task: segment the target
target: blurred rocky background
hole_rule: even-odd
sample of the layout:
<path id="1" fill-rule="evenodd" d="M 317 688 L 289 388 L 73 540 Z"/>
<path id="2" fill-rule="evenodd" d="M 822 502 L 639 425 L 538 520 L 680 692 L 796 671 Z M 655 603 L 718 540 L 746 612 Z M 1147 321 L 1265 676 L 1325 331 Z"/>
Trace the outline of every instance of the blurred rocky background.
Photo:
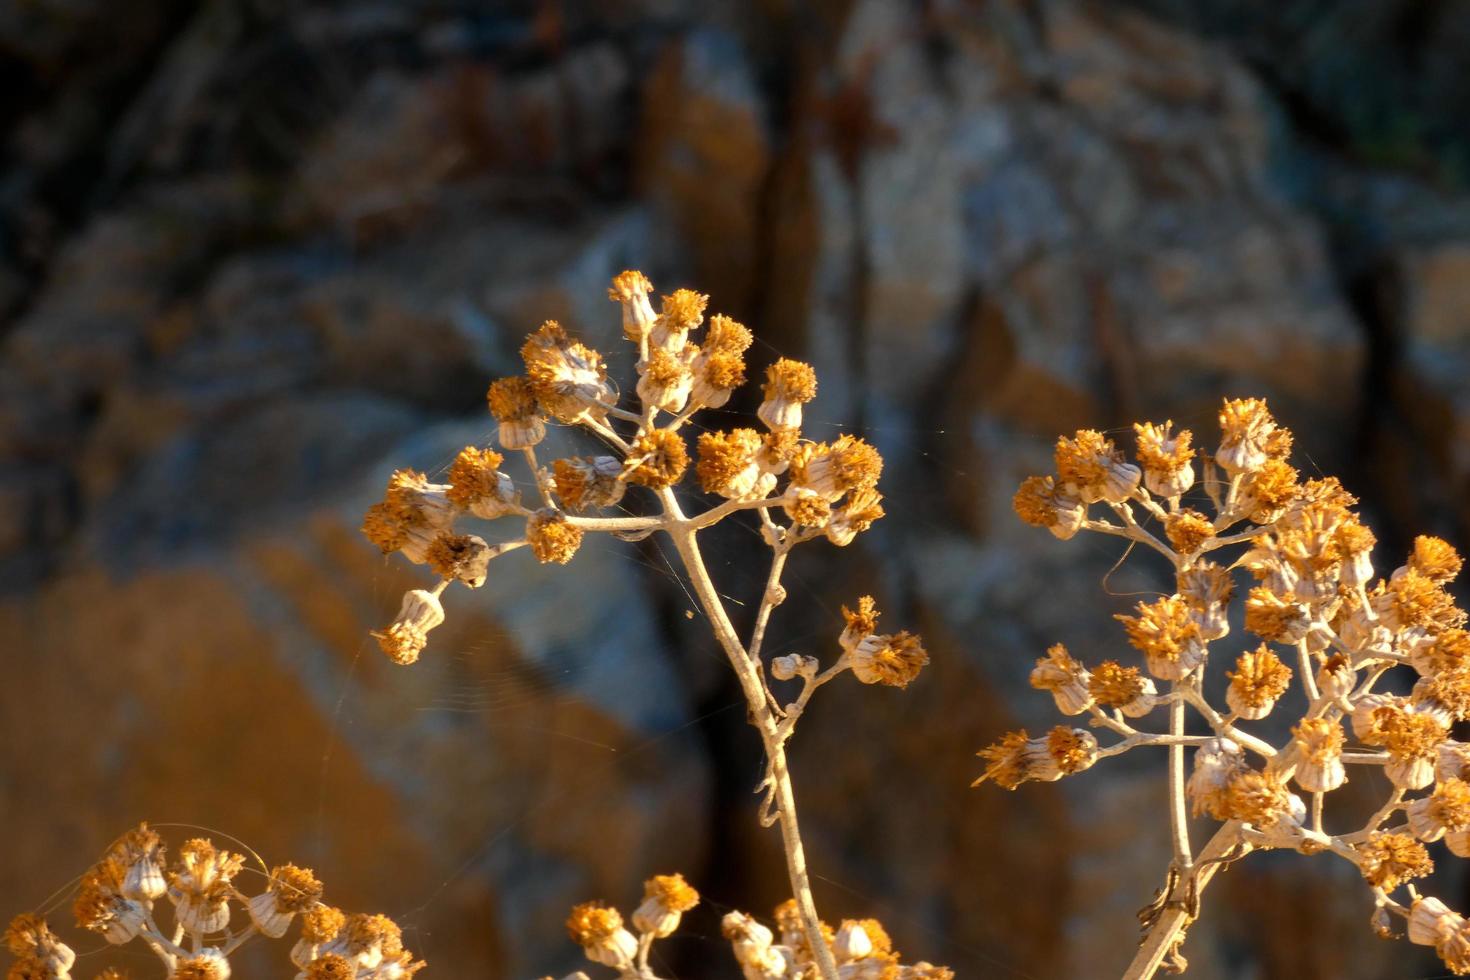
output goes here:
<path id="1" fill-rule="evenodd" d="M 12 912 L 45 899 L 134 820 L 198 824 L 319 869 L 334 902 L 399 915 L 436 977 L 525 978 L 574 968 L 561 923 L 570 904 L 597 896 L 630 907 L 646 874 L 682 869 L 709 900 L 664 951 L 666 971 L 684 977 L 732 977 L 716 920 L 730 906 L 765 912 L 785 895 L 777 835 L 754 826 L 759 751 L 719 657 L 659 548 L 595 541 L 565 570 L 511 557 L 480 593 L 451 592 L 449 619 L 418 666 L 396 669 L 365 639 L 422 573 L 378 556 L 355 527 L 395 465 L 441 468 L 461 445 L 489 440 L 484 384 L 513 368 L 520 338 L 550 316 L 607 348 L 619 332 L 605 280 L 639 266 L 661 287 L 696 286 L 757 331 L 756 368 L 782 353 L 814 361 L 822 386 L 810 434 L 859 431 L 885 451 L 889 517 L 851 549 L 798 552 L 773 651 L 830 652 L 840 603 L 874 590 L 890 623 L 922 629 L 935 663 L 907 693 L 836 684 L 816 700 L 793 750 L 819 901 L 829 917 L 878 915 L 906 953 L 953 965 L 960 977 L 1115 977 L 1166 862 L 1161 758 L 1118 760 L 1061 785 L 971 790 L 976 749 L 1006 727 L 1051 725 L 1051 702 L 1024 682 L 1032 659 L 1058 639 L 1093 661 L 1125 648 L 1109 616 L 1161 581 L 1155 567 L 1110 541 L 1055 542 L 1009 515 L 1009 494 L 1062 430 L 1168 416 L 1208 436 L 1221 394 L 1266 396 L 1297 437 L 1303 469 L 1339 473 L 1364 500 L 1390 569 L 1417 531 L 1470 541 L 1470 95 L 1467 0 L 1133 0 L 627 0 L 482 4 L 449 0 L 10 0 L 0 8 L 0 630 L 5 638 L 0 707 L 0 890 Z M 1194 977 L 1388 978 L 1436 974 L 1409 946 L 1371 937 L 1369 893 L 1341 862 L 1258 855 L 1217 879 L 1186 949 Z M 760 589 L 752 536 L 733 527 L 714 543 L 720 586 L 737 599 Z M 236 975 L 281 976 L 285 949 L 253 946 Z M 1463 908 L 1465 887 L 1451 875 L 1438 891 Z"/>

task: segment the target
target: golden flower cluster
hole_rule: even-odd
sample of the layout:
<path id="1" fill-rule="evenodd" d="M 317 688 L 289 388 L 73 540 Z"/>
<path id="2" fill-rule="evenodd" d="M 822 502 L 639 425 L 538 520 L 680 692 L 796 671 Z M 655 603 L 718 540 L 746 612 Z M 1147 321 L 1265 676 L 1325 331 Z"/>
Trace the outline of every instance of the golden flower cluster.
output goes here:
<path id="1" fill-rule="evenodd" d="M 648 964 L 653 943 L 675 933 L 684 914 L 698 905 L 699 896 L 679 874 L 654 877 L 645 883 L 645 898 L 631 917 L 632 931 L 620 911 L 598 901 L 575 906 L 566 922 L 568 933 L 591 962 L 617 970 L 620 980 L 641 980 L 654 976 Z M 752 980 L 817 980 L 821 974 L 798 904 L 794 899 L 782 903 L 773 913 L 774 929 L 745 913 L 735 910 L 724 915 L 720 929 L 744 975 Z M 923 962 L 904 964 L 885 927 L 876 919 L 844 920 L 836 930 L 824 922 L 818 924 L 822 943 L 844 980 L 954 980 L 953 970 Z M 568 980 L 584 976 L 574 973 Z"/>
<path id="2" fill-rule="evenodd" d="M 1137 424 L 1134 459 L 1100 431 L 1082 430 L 1055 443 L 1055 473 L 1026 478 L 1012 501 L 1018 517 L 1065 540 L 1084 530 L 1124 538 L 1165 558 L 1172 591 L 1117 617 L 1140 662 L 1105 660 L 1091 667 L 1058 644 L 1035 664 L 1030 683 L 1052 695 L 1059 709 L 1119 738 L 1106 746 L 1078 729 L 1059 726 L 1043 739 L 1012 731 L 979 753 L 986 765 L 981 778 L 1011 789 L 1027 780 L 1052 780 L 1138 746 L 1163 746 L 1171 756 L 1170 823 L 1177 872 L 1240 848 L 1289 847 L 1304 853 L 1332 853 L 1355 864 L 1373 891 L 1376 929 L 1394 914 L 1408 920 L 1411 941 L 1435 947 L 1451 971 L 1470 975 L 1470 932 L 1465 919 L 1411 889 L 1403 901 L 1394 892 L 1434 870 L 1424 843 L 1445 840 L 1452 854 L 1470 856 L 1470 747 L 1450 737 L 1454 722 L 1470 719 L 1470 643 L 1465 614 L 1447 588 L 1464 564 L 1456 549 L 1443 539 L 1421 535 L 1403 565 L 1376 578 L 1372 558 L 1377 539 L 1353 509 L 1358 501 L 1333 477 L 1304 480 L 1289 460 L 1294 439 L 1260 399 L 1226 400 L 1219 413 L 1220 437 L 1213 454 L 1171 422 Z M 1325 798 L 1345 784 L 1354 765 L 1380 767 L 1391 789 L 1381 808 L 1362 826 L 1328 827 Z M 1239 592 L 1245 630 L 1262 642 L 1238 654 L 1214 701 L 1204 682 L 1211 644 L 1230 634 L 1229 606 Z M 1271 714 L 1296 683 L 1307 705 L 1285 745 L 1273 745 L 1247 727 Z M 1196 857 L 1181 818 L 1185 803 L 1225 824 Z M 1188 918 L 1156 911 L 1147 920 L 1174 933 L 1145 948 L 1176 948 Z M 1416 677 L 1407 696 L 1377 691 L 1386 675 L 1412 670 Z M 1135 724 L 1167 705 L 1168 730 L 1149 730 Z M 1188 735 L 1186 712 L 1195 713 L 1213 734 Z M 1170 887 L 1193 889 L 1182 873 Z M 1193 765 L 1186 778 L 1185 753 L 1193 749 Z"/>
<path id="3" fill-rule="evenodd" d="M 348 915 L 322 902 L 323 886 L 311 870 L 291 864 L 260 869 L 266 887 L 253 897 L 241 891 L 238 882 L 246 866 L 245 856 L 220 849 L 207 839 L 195 838 L 180 845 L 175 862 L 167 862 L 162 838 L 145 824 L 123 835 L 79 882 L 73 907 L 76 924 L 119 947 L 136 941 L 160 958 L 170 980 L 228 980 L 231 974 L 230 956 L 253 936 L 281 939 L 299 915 L 303 922 L 300 936 L 289 954 L 301 977 L 358 980 L 394 980 L 411 977 L 426 965 L 403 947 L 400 928 L 384 915 Z M 36 914 L 17 915 L 6 934 L 7 947 L 16 958 L 10 969 L 9 978 L 69 979 L 77 957 Z M 171 904 L 174 928 L 165 933 L 158 924 L 160 898 Z M 121 973 L 104 969 L 97 980 L 119 980 Z"/>
<path id="4" fill-rule="evenodd" d="M 844 548 L 884 516 L 879 450 L 858 436 L 840 433 L 826 442 L 803 435 L 804 412 L 819 392 L 816 371 L 804 362 L 782 356 L 766 368 L 753 418 L 732 427 L 701 426 L 696 440 L 688 436 L 699 411 L 724 407 L 746 380 L 751 331 L 726 315 L 707 315 L 709 296 L 680 288 L 655 301 L 652 283 L 639 271 L 614 276 L 607 296 L 621 307 L 623 336 L 636 350 L 634 384 L 614 385 L 606 366 L 614 360 L 588 347 L 557 322 L 546 322 L 520 347 L 523 373 L 494 381 L 486 393 L 500 448 L 466 446 L 440 478 L 406 468 L 391 474 L 383 498 L 368 508 L 361 530 L 385 554 L 396 552 L 438 576 L 437 586 L 408 591 L 395 621 L 372 634 L 395 664 L 414 664 L 445 617 L 441 597 L 452 582 L 476 589 L 487 581 L 491 560 L 522 547 L 543 564 L 572 562 L 587 534 L 602 532 L 633 540 L 661 533 L 671 543 L 745 693 L 750 722 L 759 731 L 766 756 L 761 822 L 768 827 L 788 816 L 791 797 L 784 747 L 815 690 L 848 672 L 863 684 L 905 688 L 930 660 L 921 638 L 907 631 L 878 633 L 876 604 L 867 596 L 845 615 L 836 656 L 826 664 L 808 653 L 761 657 L 766 624 L 787 593 L 779 581 L 788 555 L 795 546 L 820 539 Z M 655 877 L 629 928 L 618 911 L 595 903 L 576 907 L 567 929 L 591 960 L 628 976 L 646 977 L 647 945 L 671 932 L 696 896 L 678 876 Z M 773 562 L 748 643 L 738 636 L 700 553 L 697 533 L 740 513 L 753 517 Z M 794 832 L 782 835 L 794 895 L 802 899 L 797 931 L 806 937 L 814 977 L 836 978 L 837 967 L 815 914 L 800 840 Z M 876 969 L 892 960 L 880 930 L 857 924 L 842 949 L 865 966 L 851 976 L 890 976 Z M 556 425 L 592 445 L 544 464 L 537 455 Z M 1088 763 L 1088 741 L 1060 735 L 1052 740 L 1062 768 L 1072 772 Z M 1100 445 L 1077 448 L 1078 466 L 1106 469 L 1113 461 Z M 691 514 L 681 488 L 691 473 L 709 499 Z M 501 468 L 518 453 L 529 473 L 523 491 Z M 470 517 L 493 522 L 482 537 L 459 528 Z M 794 697 L 777 697 L 772 682 L 799 683 Z"/>
<path id="5" fill-rule="evenodd" d="M 745 356 L 754 338 L 745 326 L 719 313 L 704 321 L 709 297 L 684 288 L 665 296 L 655 312 L 651 284 L 640 272 L 627 271 L 614 278 L 608 296 L 622 306 L 624 336 L 638 347 L 636 405 L 622 405 L 603 356 L 572 336 L 561 324 L 549 320 L 527 338 L 520 351 L 525 373 L 492 382 L 486 396 L 503 451 L 524 454 L 539 502 L 532 505 L 504 469 L 506 455 L 488 447 L 465 446 L 437 483 L 423 472 L 402 468 L 391 475 L 382 499 L 367 509 L 361 531 L 385 554 L 398 553 L 438 575 L 440 583 L 408 602 L 392 624 L 372 634 L 395 663 L 413 664 L 426 646 L 428 632 L 444 621 L 439 597 L 452 581 L 476 589 L 486 581 L 490 560 L 525 545 L 538 561 L 562 564 L 572 561 L 586 531 L 640 533 L 659 526 L 655 519 L 602 515 L 621 504 L 628 486 L 644 487 L 655 495 L 681 485 L 692 466 L 702 489 L 726 501 L 698 521 L 712 523 L 738 510 L 759 510 L 766 535 L 782 535 L 784 548 L 819 536 L 843 547 L 883 516 L 882 496 L 875 488 L 883 466 L 879 452 L 864 440 L 844 433 L 829 443 L 805 440 L 801 431 L 803 406 L 815 398 L 818 383 L 811 365 L 784 357 L 769 366 L 756 416 L 762 426 L 702 431 L 692 452 L 683 430 L 696 411 L 723 406 L 746 380 Z M 553 423 L 583 430 L 598 442 L 601 453 L 558 457 L 543 468 L 535 455 Z M 518 529 L 496 544 L 455 529 L 466 518 L 515 521 Z M 912 661 L 915 652 L 900 649 L 892 656 Z"/>

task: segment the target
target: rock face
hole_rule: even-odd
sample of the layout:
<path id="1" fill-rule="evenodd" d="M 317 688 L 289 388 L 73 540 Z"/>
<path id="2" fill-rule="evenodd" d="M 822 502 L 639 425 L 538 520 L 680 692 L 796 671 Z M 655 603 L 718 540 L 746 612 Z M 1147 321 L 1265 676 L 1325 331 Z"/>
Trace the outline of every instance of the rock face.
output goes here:
<path id="1" fill-rule="evenodd" d="M 780 354 L 810 358 L 822 379 L 811 432 L 859 431 L 885 452 L 888 518 L 840 560 L 812 545 L 773 628 L 774 650 L 828 654 L 840 604 L 874 591 L 891 622 L 923 631 L 935 662 L 906 693 L 836 684 L 817 699 L 793 750 L 820 903 L 830 917 L 878 915 L 906 954 L 952 964 L 961 976 L 1107 976 L 1130 958 L 1132 915 L 1163 881 L 1162 761 L 1104 767 L 1065 785 L 970 791 L 975 749 L 1006 727 L 1050 725 L 1050 703 L 1025 685 L 1031 660 L 1059 639 L 1090 660 L 1125 652 L 1109 618 L 1158 572 L 1117 549 L 1065 546 L 1016 522 L 1008 500 L 1020 477 L 1043 469 L 1057 433 L 1156 416 L 1208 431 L 1222 394 L 1268 396 L 1307 457 L 1363 495 L 1387 548 L 1427 529 L 1465 540 L 1470 518 L 1470 204 L 1450 165 L 1460 132 L 1413 107 L 1470 105 L 1438 42 L 1421 63 L 1386 55 L 1375 112 L 1398 106 L 1421 127 L 1370 153 L 1382 121 L 1350 119 L 1322 77 L 1373 77 L 1376 34 L 1391 53 L 1410 12 L 1313 29 L 1332 39 L 1287 62 L 1291 2 L 1242 36 L 1222 4 L 993 3 L 633 4 L 478 13 L 390 3 L 212 3 L 28 5 L 0 13 L 9 85 L 0 239 L 0 621 L 11 650 L 0 718 L 0 831 L 11 842 L 0 884 L 16 905 L 42 900 L 130 821 L 189 822 L 243 839 L 270 859 L 314 863 L 336 902 L 402 916 L 435 975 L 505 978 L 569 972 L 578 962 L 560 924 L 570 904 L 599 896 L 629 908 L 643 876 L 680 869 L 718 906 L 764 911 L 785 896 L 778 841 L 754 826 L 756 752 L 725 669 L 658 547 L 600 541 L 563 570 L 520 560 L 476 593 L 451 592 L 451 615 L 419 665 L 396 669 L 366 639 L 422 574 L 378 555 L 354 529 L 394 465 L 440 470 L 460 447 L 489 441 L 484 383 L 514 369 L 520 338 L 550 317 L 606 349 L 621 333 L 605 282 L 619 269 L 642 266 L 662 289 L 693 285 L 757 330 L 752 376 Z M 1368 891 L 1326 862 L 1255 856 L 1221 876 L 1186 947 L 1196 976 L 1372 977 L 1404 971 L 1411 949 L 1370 937 Z M 734 976 L 708 909 L 670 947 L 671 971 Z M 721 588 L 743 598 L 761 588 L 743 535 L 719 542 Z M 1447 3 L 1431 17 L 1453 39 L 1463 4 Z M 248 975 L 279 969 L 257 948 Z"/>

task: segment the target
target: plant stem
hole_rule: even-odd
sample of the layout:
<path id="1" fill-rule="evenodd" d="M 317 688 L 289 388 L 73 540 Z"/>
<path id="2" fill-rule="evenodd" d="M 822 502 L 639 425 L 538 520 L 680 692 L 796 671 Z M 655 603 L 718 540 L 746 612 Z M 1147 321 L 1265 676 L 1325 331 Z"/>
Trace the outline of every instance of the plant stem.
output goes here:
<path id="1" fill-rule="evenodd" d="M 1188 833 L 1188 816 L 1185 789 L 1185 768 L 1184 745 L 1176 741 L 1168 746 L 1168 766 L 1171 834 L 1175 865 L 1180 873 L 1187 876 L 1190 872 L 1192 857 Z M 1185 730 L 1185 703 L 1177 698 L 1169 704 L 1169 733 L 1172 739 L 1183 738 Z"/>
<path id="2" fill-rule="evenodd" d="M 812 893 L 797 819 L 795 799 L 779 727 L 771 711 L 757 665 L 743 646 L 728 616 L 704 564 L 694 528 L 685 519 L 671 490 L 666 488 L 658 492 L 670 522 L 665 526 L 680 556 L 695 592 L 716 636 L 736 673 L 747 701 L 749 721 L 760 733 L 770 766 L 790 883 L 802 920 L 808 943 L 822 980 L 837 980 L 836 964 L 822 935 Z"/>
<path id="3" fill-rule="evenodd" d="M 1138 952 L 1123 975 L 1123 980 L 1149 980 L 1154 977 L 1165 956 L 1171 951 L 1178 936 L 1189 924 L 1191 917 L 1181 898 L 1189 894 L 1191 876 L 1186 874 L 1175 887 L 1175 897 L 1180 901 L 1165 908 L 1141 943 Z M 1239 843 L 1239 824 L 1234 820 L 1223 825 L 1207 843 L 1198 856 L 1193 874 L 1193 887 L 1195 900 L 1224 863 L 1221 859 Z"/>

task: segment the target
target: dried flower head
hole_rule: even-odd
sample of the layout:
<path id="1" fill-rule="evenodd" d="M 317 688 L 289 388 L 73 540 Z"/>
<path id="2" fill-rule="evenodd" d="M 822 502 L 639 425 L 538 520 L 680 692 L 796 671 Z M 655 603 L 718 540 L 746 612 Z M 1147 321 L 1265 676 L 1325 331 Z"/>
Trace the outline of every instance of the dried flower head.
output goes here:
<path id="1" fill-rule="evenodd" d="M 601 355 L 571 338 L 556 321 L 547 321 L 530 336 L 520 350 L 526 369 L 526 376 L 539 404 L 558 420 L 570 423 L 586 418 L 600 418 L 606 414 L 606 404 L 612 397 Z"/>
<path id="2" fill-rule="evenodd" d="M 556 459 L 553 463 L 553 476 L 555 492 L 565 506 L 578 511 L 614 506 L 622 500 L 626 487 L 622 474 L 622 462 L 611 456 L 580 456 Z"/>
<path id="3" fill-rule="evenodd" d="M 1265 400 L 1250 398 L 1225 401 L 1218 417 L 1223 437 L 1215 456 L 1215 462 L 1231 475 L 1250 472 L 1260 468 L 1271 456 L 1272 439 L 1277 430 L 1276 422 L 1269 413 Z"/>
<path id="4" fill-rule="evenodd" d="M 347 917 L 344 912 L 334 907 L 318 903 L 305 910 L 302 915 L 302 937 L 305 942 L 316 944 L 325 943 L 335 939 L 345 926 Z"/>
<path id="5" fill-rule="evenodd" d="M 1407 881 L 1433 873 L 1433 863 L 1422 843 L 1404 833 L 1376 832 L 1366 841 L 1357 846 L 1361 873 L 1375 887 L 1390 891 Z"/>
<path id="6" fill-rule="evenodd" d="M 637 343 L 652 326 L 656 318 L 650 300 L 653 285 L 640 271 L 627 270 L 614 277 L 607 298 L 622 304 L 624 336 Z"/>
<path id="7" fill-rule="evenodd" d="M 307 980 L 353 980 L 358 974 L 355 964 L 342 955 L 335 953 L 327 953 L 308 964 L 304 972 Z"/>
<path id="8" fill-rule="evenodd" d="M 882 495 L 872 488 L 854 490 L 846 496 L 838 507 L 834 509 L 824 531 L 829 542 L 839 547 L 849 545 L 857 534 L 867 531 L 875 521 L 883 517 L 885 512 L 881 504 Z"/>
<path id="9" fill-rule="evenodd" d="M 1072 657 L 1064 645 L 1059 643 L 1048 649 L 1046 657 L 1037 660 L 1030 676 L 1031 687 L 1051 692 L 1061 712 L 1068 715 L 1080 714 L 1092 706 L 1093 696 L 1089 688 L 1090 675 L 1082 665 Z"/>
<path id="10" fill-rule="evenodd" d="M 659 938 L 667 937 L 677 929 L 683 913 L 693 909 L 699 902 L 698 892 L 687 883 L 681 874 L 657 875 L 645 882 L 644 899 L 633 914 L 634 927 L 641 933 L 649 933 Z"/>
<path id="11" fill-rule="evenodd" d="M 450 487 L 446 495 L 451 502 L 483 519 L 494 519 L 513 510 L 519 499 L 512 480 L 498 469 L 505 459 L 501 454 L 491 450 L 467 446 L 458 455 L 448 470 L 447 479 Z"/>
<path id="12" fill-rule="evenodd" d="M 676 432 L 665 429 L 654 429 L 642 433 L 634 443 L 628 460 L 624 465 L 624 475 L 630 482 L 654 489 L 662 489 L 673 485 L 681 480 L 689 461 L 684 439 Z"/>
<path id="13" fill-rule="evenodd" d="M 760 433 L 748 428 L 738 428 L 727 432 L 714 431 L 702 433 L 697 440 L 698 461 L 696 465 L 696 474 L 704 491 L 731 499 L 741 499 L 752 496 L 764 496 L 774 485 L 774 477 L 769 478 L 769 483 L 763 482 L 764 474 L 758 462 L 758 455 L 763 445 Z"/>
<path id="14" fill-rule="evenodd" d="M 1013 510 L 1029 525 L 1048 528 L 1060 540 L 1069 540 L 1081 528 L 1086 518 L 1086 506 L 1080 498 L 1057 486 L 1052 477 L 1032 476 L 1023 481 L 1012 500 Z"/>
<path id="15" fill-rule="evenodd" d="M 771 429 L 799 429 L 802 421 L 802 405 L 813 400 L 817 391 L 816 373 L 809 364 L 781 357 L 767 369 L 763 401 L 758 409 L 758 417 Z"/>
<path id="16" fill-rule="evenodd" d="M 1214 536 L 1213 522 L 1200 512 L 1189 508 L 1184 508 L 1167 516 L 1165 524 L 1165 531 L 1170 543 L 1180 554 L 1189 555 L 1194 553 L 1206 542 Z"/>
<path id="17" fill-rule="evenodd" d="M 865 638 L 875 633 L 880 615 L 873 597 L 869 595 L 859 597 L 856 611 L 844 605 L 841 609 L 845 627 L 840 637 L 840 643 L 843 649 L 850 652 Z"/>
<path id="18" fill-rule="evenodd" d="M 1463 563 L 1462 558 L 1451 544 L 1438 537 L 1422 535 L 1415 538 L 1413 550 L 1409 560 L 1409 567 L 1434 582 L 1441 584 L 1451 581 L 1459 574 Z"/>
<path id="19" fill-rule="evenodd" d="M 526 538 L 537 560 L 544 563 L 566 564 L 571 561 L 580 545 L 584 532 L 568 522 L 565 516 L 553 510 L 543 509 L 532 514 L 527 521 Z"/>
<path id="20" fill-rule="evenodd" d="M 851 669 L 859 681 L 866 684 L 882 684 L 904 689 L 930 660 L 918 636 L 903 631 L 892 635 L 868 635 L 861 640 L 851 653 Z"/>
<path id="21" fill-rule="evenodd" d="M 1309 608 L 1304 604 L 1294 601 L 1294 597 L 1281 597 L 1265 586 L 1256 586 L 1250 590 L 1246 605 L 1245 629 L 1269 641 L 1281 643 L 1296 643 L 1305 637 L 1312 621 Z"/>
<path id="22" fill-rule="evenodd" d="M 477 588 L 483 585 L 486 579 L 488 566 L 492 553 L 486 542 L 476 535 L 445 533 L 438 534 L 425 553 L 426 562 L 432 571 L 444 579 L 458 581 L 472 588 Z"/>
<path id="23" fill-rule="evenodd" d="M 1292 672 L 1271 649 L 1263 644 L 1254 651 L 1243 652 L 1239 657 L 1234 671 L 1227 671 L 1226 677 L 1231 681 L 1227 693 L 1227 702 L 1232 710 L 1247 719 L 1259 719 L 1269 714 L 1275 703 L 1288 689 Z"/>
<path id="24" fill-rule="evenodd" d="M 1130 643 L 1144 654 L 1149 671 L 1156 677 L 1167 680 L 1176 680 L 1186 675 L 1202 662 L 1204 653 L 1199 627 L 1190 614 L 1188 604 L 1178 595 L 1161 598 L 1152 603 L 1138 602 L 1136 616 L 1117 615 L 1113 618 L 1123 623 Z"/>
<path id="25" fill-rule="evenodd" d="M 1117 449 L 1112 441 L 1095 430 L 1079 430 L 1073 439 L 1059 438 L 1055 450 L 1055 461 L 1059 482 L 1077 493 L 1085 504 L 1103 500 L 1119 504 L 1133 494 L 1141 479 L 1141 469 L 1126 462 L 1123 453 Z"/>
<path id="26" fill-rule="evenodd" d="M 1089 693 L 1098 704 L 1116 708 L 1129 717 L 1141 717 L 1152 711 L 1157 701 L 1157 692 L 1152 679 L 1143 675 L 1139 668 L 1123 665 L 1111 660 L 1100 664 L 1091 672 L 1088 682 Z"/>
<path id="27" fill-rule="evenodd" d="M 497 380 L 490 385 L 487 395 L 490 411 L 499 424 L 498 437 L 503 447 L 514 450 L 534 447 L 545 438 L 545 425 L 531 380 L 523 376 L 514 376 Z"/>
<path id="28" fill-rule="evenodd" d="M 1006 734 L 1002 739 L 977 754 L 988 762 L 985 772 L 973 782 L 972 787 L 989 780 L 1011 791 L 1027 780 L 1051 781 L 1087 769 L 1097 760 L 1096 738 L 1084 730 L 1056 726 L 1043 738 L 1031 740 L 1024 729 Z"/>
<path id="29" fill-rule="evenodd" d="M 426 646 L 428 632 L 443 622 L 445 617 L 438 595 L 425 590 L 411 590 L 404 595 L 398 616 L 385 630 L 372 632 L 372 636 L 377 640 L 383 652 L 396 663 L 404 666 L 415 663 Z"/>
<path id="30" fill-rule="evenodd" d="M 810 491 L 832 501 L 836 501 L 849 491 L 874 488 L 882 472 L 883 460 L 877 450 L 862 439 L 848 435 L 841 435 L 831 444 L 802 443 L 791 462 L 791 481 L 793 486 Z"/>
<path id="31" fill-rule="evenodd" d="M 596 901 L 575 906 L 566 923 L 568 932 L 574 942 L 581 946 L 589 959 L 604 965 L 622 969 L 630 963 L 638 948 L 637 939 L 623 927 L 622 917 L 616 910 Z"/>
<path id="32" fill-rule="evenodd" d="M 1178 497 L 1189 490 L 1194 480 L 1192 461 L 1196 453 L 1191 447 L 1192 433 L 1186 428 L 1173 433 L 1173 424 L 1171 419 L 1160 426 L 1150 423 L 1139 423 L 1134 426 L 1137 442 L 1137 456 L 1143 470 L 1144 483 L 1149 491 L 1165 498 Z"/>

